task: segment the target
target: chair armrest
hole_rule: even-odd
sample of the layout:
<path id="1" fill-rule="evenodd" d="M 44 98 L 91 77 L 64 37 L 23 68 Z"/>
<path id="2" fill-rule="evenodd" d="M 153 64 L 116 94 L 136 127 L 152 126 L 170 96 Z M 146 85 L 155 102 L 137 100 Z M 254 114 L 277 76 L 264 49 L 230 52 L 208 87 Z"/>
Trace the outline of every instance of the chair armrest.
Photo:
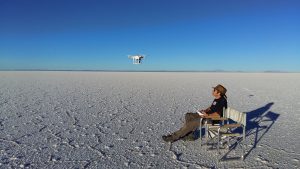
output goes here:
<path id="1" fill-rule="evenodd" d="M 224 121 L 229 119 L 227 118 L 226 118 L 218 116 L 211 116 L 207 115 L 209 116 L 203 116 L 201 117 L 205 119 L 216 120 L 221 120 Z"/>
<path id="2" fill-rule="evenodd" d="M 240 127 L 243 125 L 239 124 L 226 124 L 220 127 L 223 128 L 233 128 Z"/>
<path id="3" fill-rule="evenodd" d="M 220 117 L 211 117 L 208 119 L 215 120 L 219 120 L 223 121 L 228 120 L 228 118 Z"/>
<path id="4" fill-rule="evenodd" d="M 206 116 L 202 115 L 199 117 L 206 119 L 216 118 L 220 118 L 220 116 L 215 115 L 211 116 L 213 115 L 204 115 Z"/>

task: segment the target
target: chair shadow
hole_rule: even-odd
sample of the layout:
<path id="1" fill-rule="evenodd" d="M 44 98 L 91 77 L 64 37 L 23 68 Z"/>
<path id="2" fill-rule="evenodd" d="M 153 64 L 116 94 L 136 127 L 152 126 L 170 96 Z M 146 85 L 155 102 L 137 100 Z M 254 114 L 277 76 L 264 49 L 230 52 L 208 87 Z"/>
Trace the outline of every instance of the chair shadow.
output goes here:
<path id="1" fill-rule="evenodd" d="M 251 148 L 245 155 L 244 153 L 244 159 L 255 149 L 258 143 L 269 130 L 273 125 L 280 115 L 277 113 L 270 111 L 269 110 L 274 103 L 275 102 L 270 102 L 264 106 L 246 113 L 247 113 L 247 117 L 246 122 L 247 120 L 246 133 L 246 138 L 253 134 L 255 135 L 253 146 Z M 236 149 L 234 148 L 238 145 L 234 145 L 230 151 L 225 154 L 222 158 L 227 158 L 225 157 L 229 154 L 231 150 Z M 242 133 L 242 129 L 238 129 L 233 132 L 237 132 Z M 266 123 L 266 122 L 270 122 L 271 123 Z"/>
<path id="2" fill-rule="evenodd" d="M 247 113 L 247 120 L 246 133 L 246 137 L 247 137 L 253 134 L 255 135 L 254 142 L 254 143 L 251 149 L 246 153 L 244 157 L 246 158 L 252 151 L 252 150 L 256 148 L 256 147 L 259 142 L 269 130 L 273 125 L 280 115 L 277 113 L 270 111 L 269 110 L 274 103 L 275 102 L 270 102 L 264 106 L 249 112 L 245 112 Z M 271 123 L 266 123 L 266 122 L 270 122 Z"/>
<path id="3" fill-rule="evenodd" d="M 269 110 L 274 103 L 275 102 L 270 102 L 264 106 L 254 110 L 244 113 L 247 113 L 246 133 L 245 134 L 246 140 L 250 135 L 254 134 L 255 136 L 253 145 L 249 151 L 246 151 L 246 154 L 244 154 L 244 160 L 256 147 L 259 142 L 274 124 L 277 119 L 279 118 L 280 114 L 270 111 Z M 194 133 L 196 137 L 201 139 L 204 135 L 206 129 L 202 128 L 202 134 L 200 137 L 200 130 L 196 130 L 195 133 Z M 233 150 L 234 150 L 237 145 L 238 144 L 234 144 L 228 152 L 223 155 L 222 159 L 226 159 L 228 154 Z M 243 132 L 241 128 L 236 129 L 232 132 L 236 132 L 241 133 Z M 237 141 L 241 141 L 241 138 L 240 140 Z"/>

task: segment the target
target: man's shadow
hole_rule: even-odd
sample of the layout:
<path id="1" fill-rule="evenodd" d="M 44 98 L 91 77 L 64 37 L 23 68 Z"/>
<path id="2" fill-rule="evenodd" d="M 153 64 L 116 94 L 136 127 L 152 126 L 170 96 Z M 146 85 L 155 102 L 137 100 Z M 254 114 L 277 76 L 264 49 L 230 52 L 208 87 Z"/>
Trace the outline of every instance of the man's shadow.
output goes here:
<path id="1" fill-rule="evenodd" d="M 273 125 L 278 118 L 279 118 L 279 114 L 274 112 L 270 111 L 269 110 L 274 103 L 275 102 L 270 102 L 264 106 L 249 112 L 247 112 L 247 116 L 246 133 L 246 139 L 251 135 L 255 135 L 254 142 L 252 148 L 246 153 L 244 157 L 246 158 L 257 145 L 258 143 L 269 130 Z M 271 123 L 266 123 L 266 122 L 270 122 Z"/>

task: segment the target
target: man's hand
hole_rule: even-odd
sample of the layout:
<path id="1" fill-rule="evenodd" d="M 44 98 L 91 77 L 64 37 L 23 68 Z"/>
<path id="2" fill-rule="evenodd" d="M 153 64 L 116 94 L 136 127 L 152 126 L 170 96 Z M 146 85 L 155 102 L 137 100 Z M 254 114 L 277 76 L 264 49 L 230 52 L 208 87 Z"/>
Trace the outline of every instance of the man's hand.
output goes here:
<path id="1" fill-rule="evenodd" d="M 200 115 L 200 117 L 203 117 L 201 118 L 208 116 L 208 114 L 204 111 L 206 110 L 200 110 L 200 112 L 204 115 Z"/>

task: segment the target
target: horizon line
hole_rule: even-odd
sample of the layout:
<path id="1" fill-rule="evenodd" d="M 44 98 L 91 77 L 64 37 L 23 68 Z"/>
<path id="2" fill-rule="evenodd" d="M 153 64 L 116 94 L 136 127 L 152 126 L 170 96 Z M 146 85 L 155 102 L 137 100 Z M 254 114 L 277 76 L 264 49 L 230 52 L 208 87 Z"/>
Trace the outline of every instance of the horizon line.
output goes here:
<path id="1" fill-rule="evenodd" d="M 91 69 L 0 69 L 0 71 L 70 71 L 89 72 L 198 72 L 217 73 L 258 73 L 300 73 L 300 71 L 286 71 L 274 70 L 256 71 L 245 71 L 237 70 L 233 71 L 223 70 L 129 70 L 131 69 L 125 70 L 116 70 L 110 69 L 112 70 Z"/>

